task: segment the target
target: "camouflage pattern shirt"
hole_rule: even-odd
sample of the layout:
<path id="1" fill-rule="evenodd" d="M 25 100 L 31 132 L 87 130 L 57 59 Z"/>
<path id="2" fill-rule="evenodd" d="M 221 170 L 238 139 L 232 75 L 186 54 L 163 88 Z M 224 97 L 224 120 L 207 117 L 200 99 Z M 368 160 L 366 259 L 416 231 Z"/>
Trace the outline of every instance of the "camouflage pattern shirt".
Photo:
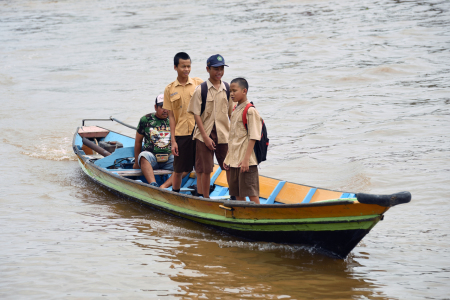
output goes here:
<path id="1" fill-rule="evenodd" d="M 155 154 L 171 154 L 171 147 L 170 143 L 171 139 L 170 133 L 169 118 L 165 119 L 160 119 L 156 117 L 155 113 L 151 113 L 144 116 L 140 119 L 137 129 L 138 133 L 144 136 L 144 143 L 142 151 L 149 151 Z"/>

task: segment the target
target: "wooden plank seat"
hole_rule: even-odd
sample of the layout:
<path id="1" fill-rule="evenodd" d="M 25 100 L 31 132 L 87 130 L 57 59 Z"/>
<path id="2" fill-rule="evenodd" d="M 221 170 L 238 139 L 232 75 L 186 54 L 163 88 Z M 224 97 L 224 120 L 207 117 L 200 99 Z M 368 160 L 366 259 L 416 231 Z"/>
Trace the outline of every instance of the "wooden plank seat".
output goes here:
<path id="1" fill-rule="evenodd" d="M 143 176 L 142 170 L 140 169 L 112 169 L 111 172 L 120 176 L 124 177 Z M 172 171 L 166 170 L 154 170 L 154 174 L 157 175 L 168 175 L 172 174 Z"/>
<path id="2" fill-rule="evenodd" d="M 78 133 L 81 137 L 90 138 L 99 138 L 106 137 L 109 133 L 111 131 L 95 126 L 84 126 L 79 128 Z"/>

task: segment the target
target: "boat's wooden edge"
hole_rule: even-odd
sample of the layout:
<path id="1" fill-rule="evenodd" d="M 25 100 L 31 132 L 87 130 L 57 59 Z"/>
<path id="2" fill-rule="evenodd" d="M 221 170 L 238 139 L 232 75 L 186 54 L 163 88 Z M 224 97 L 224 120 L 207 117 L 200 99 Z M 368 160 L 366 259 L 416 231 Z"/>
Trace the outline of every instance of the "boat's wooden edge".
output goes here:
<path id="1" fill-rule="evenodd" d="M 227 207 L 253 207 L 276 208 L 281 208 L 279 207 L 286 208 L 307 207 L 328 206 L 341 205 L 352 204 L 356 202 L 349 200 L 343 200 L 329 201 L 309 203 L 287 204 L 258 204 L 251 202 L 244 201 L 228 200 L 224 200 L 223 205 Z"/>
<path id="2" fill-rule="evenodd" d="M 147 187 L 153 189 L 165 192 L 166 193 L 175 195 L 179 197 L 183 197 L 204 201 L 211 202 L 215 202 L 221 204 L 222 204 L 224 200 L 213 199 L 211 198 L 206 198 L 198 197 L 186 194 L 181 194 L 177 192 L 173 192 L 172 190 L 168 190 L 153 186 L 150 185 L 146 183 L 141 182 L 116 174 L 113 171 L 115 170 L 106 170 L 103 168 L 98 166 L 93 162 L 89 160 L 85 162 L 91 167 L 96 169 L 101 172 L 109 176 L 114 177 L 120 180 L 127 181 L 127 182 Z"/>
<path id="3" fill-rule="evenodd" d="M 201 201 L 214 202 L 229 207 L 268 208 L 284 208 L 307 207 L 327 206 L 344 205 L 352 204 L 355 202 L 351 200 L 341 200 L 318 202 L 311 203 L 285 204 L 257 204 L 253 202 L 232 200 L 225 200 L 208 198 L 204 198 L 186 194 L 179 194 L 179 193 L 157 187 L 152 186 L 148 184 L 130 179 L 108 171 L 96 165 L 90 161 L 85 162 L 94 168 L 95 168 L 101 172 L 110 176 L 135 184 L 151 188 L 157 190 L 163 191 L 166 193 L 174 195 L 197 200 Z"/>

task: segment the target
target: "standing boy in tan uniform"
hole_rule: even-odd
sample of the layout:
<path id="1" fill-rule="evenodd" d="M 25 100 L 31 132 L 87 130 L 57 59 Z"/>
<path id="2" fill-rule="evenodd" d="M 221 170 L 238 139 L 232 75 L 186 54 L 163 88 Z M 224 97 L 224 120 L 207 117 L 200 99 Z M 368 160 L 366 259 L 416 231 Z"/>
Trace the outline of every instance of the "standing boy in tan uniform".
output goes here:
<path id="1" fill-rule="evenodd" d="M 192 140 L 192 133 L 195 125 L 194 116 L 187 112 L 190 100 L 196 87 L 204 81 L 199 78 L 193 78 L 189 77 L 191 69 L 191 60 L 188 54 L 183 52 L 178 52 L 174 58 L 174 70 L 177 71 L 177 79 L 166 87 L 164 93 L 164 101 L 163 108 L 169 110 L 169 116 L 171 136 L 171 147 L 174 157 L 174 161 L 173 165 L 174 169 L 173 176 L 172 191 L 179 192 L 181 187 L 182 177 L 192 171 L 195 161 L 195 141 Z M 201 188 L 196 189 L 201 195 Z"/>
<path id="2" fill-rule="evenodd" d="M 193 113 L 197 125 L 193 137 L 196 141 L 196 159 L 195 166 L 197 177 L 197 185 L 202 187 L 204 197 L 209 199 L 210 177 L 214 167 L 214 152 L 220 167 L 223 169 L 223 164 L 228 148 L 229 124 L 229 116 L 231 116 L 233 105 L 232 101 L 229 101 L 227 84 L 220 80 L 224 73 L 225 60 L 221 55 L 217 54 L 208 58 L 206 69 L 210 76 L 208 80 L 196 89 L 189 105 L 188 112 Z M 202 89 L 207 88 L 206 101 L 204 108 L 202 113 Z"/>
<path id="3" fill-rule="evenodd" d="M 224 169 L 230 170 L 229 187 L 229 196 L 236 196 L 236 200 L 245 200 L 245 197 L 249 197 L 251 201 L 259 204 L 259 183 L 258 164 L 254 150 L 255 142 L 261 140 L 262 120 L 257 110 L 252 106 L 248 109 L 246 117 L 247 119 L 247 130 L 243 122 L 243 112 L 249 101 L 247 100 L 248 84 L 244 78 L 236 78 L 231 81 L 230 89 L 232 102 L 238 102 L 231 116 L 230 136 L 228 146 L 228 153 L 224 162 Z"/>

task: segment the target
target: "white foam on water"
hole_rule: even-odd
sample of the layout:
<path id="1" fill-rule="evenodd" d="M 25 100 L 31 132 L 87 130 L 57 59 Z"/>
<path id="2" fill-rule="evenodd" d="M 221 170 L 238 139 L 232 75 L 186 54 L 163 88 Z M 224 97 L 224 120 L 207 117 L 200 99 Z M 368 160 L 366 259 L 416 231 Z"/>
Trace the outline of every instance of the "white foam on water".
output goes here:
<path id="1" fill-rule="evenodd" d="M 30 157 L 48 160 L 59 161 L 76 161 L 77 159 L 73 152 L 72 145 L 72 140 L 68 137 L 42 137 L 38 139 L 38 143 L 35 146 L 35 151 L 28 151 L 24 150 L 22 153 Z"/>

